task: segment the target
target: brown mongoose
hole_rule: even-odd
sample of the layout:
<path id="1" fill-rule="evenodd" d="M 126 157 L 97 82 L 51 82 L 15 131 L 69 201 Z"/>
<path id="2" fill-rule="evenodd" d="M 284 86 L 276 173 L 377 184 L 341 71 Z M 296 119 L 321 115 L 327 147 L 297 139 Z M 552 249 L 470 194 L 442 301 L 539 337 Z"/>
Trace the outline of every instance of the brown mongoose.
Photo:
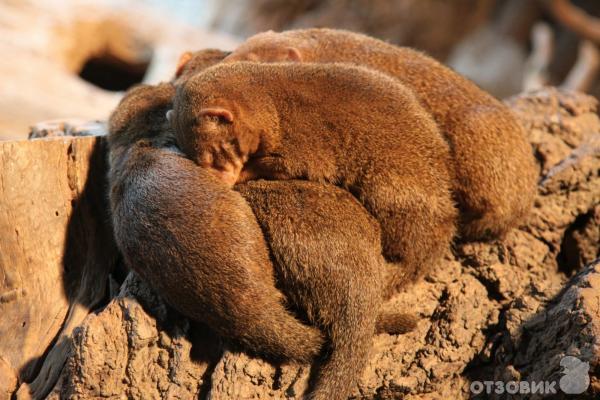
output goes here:
<path id="1" fill-rule="evenodd" d="M 192 318 L 204 321 L 224 337 L 234 340 L 258 354 L 277 360 L 309 361 L 320 350 L 321 338 L 315 331 L 296 320 L 282 307 L 282 299 L 273 282 L 273 266 L 266 256 L 263 234 L 237 192 L 223 190 L 225 186 L 196 164 L 173 151 L 159 147 L 171 144 L 169 127 L 160 118 L 171 105 L 173 86 L 165 84 L 157 86 L 141 86 L 129 91 L 111 118 L 109 140 L 111 168 L 109 173 L 111 208 L 116 239 L 127 263 L 163 295 L 170 304 Z M 252 206 L 269 241 L 280 287 L 288 297 L 288 303 L 304 312 L 308 320 L 325 331 L 329 344 L 322 364 L 313 369 L 311 395 L 317 399 L 345 398 L 363 367 L 374 332 L 402 333 L 413 328 L 416 321 L 411 315 L 397 313 L 376 315 L 373 311 L 380 308 L 389 278 L 385 272 L 390 270 L 381 253 L 379 226 L 350 194 L 334 187 L 308 182 L 275 182 L 260 181 L 236 186 Z"/>
<path id="2" fill-rule="evenodd" d="M 460 234 L 463 239 L 487 239 L 500 236 L 523 221 L 531 208 L 536 190 L 537 171 L 531 149 L 526 139 L 524 130 L 515 117 L 507 107 L 470 81 L 425 54 L 409 48 L 395 46 L 365 35 L 342 30 L 326 29 L 305 29 L 278 33 L 270 31 L 252 36 L 223 61 L 257 61 L 349 62 L 369 67 L 385 73 L 397 79 L 414 91 L 421 103 L 434 118 L 450 144 L 455 168 L 454 194 L 460 209 Z"/>
<path id="3" fill-rule="evenodd" d="M 384 253 L 392 261 L 400 263 L 398 282 L 419 277 L 438 260 L 447 249 L 454 233 L 456 212 L 451 196 L 450 157 L 448 147 L 431 116 L 419 105 L 412 93 L 396 80 L 376 71 L 348 64 L 282 63 L 277 64 L 241 62 L 216 65 L 194 76 L 178 88 L 171 117 L 177 141 L 184 152 L 201 165 L 207 167 L 228 184 L 257 178 L 282 179 L 300 178 L 339 185 L 354 194 L 380 223 Z"/>
<path id="4" fill-rule="evenodd" d="M 279 361 L 290 360 L 310 362 L 320 353 L 324 340 L 320 330 L 302 323 L 286 308 L 282 294 L 276 288 L 268 248 L 252 210 L 240 194 L 234 191 L 191 161 L 172 151 L 153 148 L 169 142 L 163 135 L 165 123 L 159 120 L 170 106 L 174 90 L 170 84 L 155 87 L 139 87 L 129 92 L 110 118 L 108 139 L 110 155 L 109 194 L 115 239 L 127 265 L 153 286 L 172 306 L 193 319 L 204 321 L 219 334 L 265 357 Z M 149 140 L 135 142 L 145 137 Z"/>

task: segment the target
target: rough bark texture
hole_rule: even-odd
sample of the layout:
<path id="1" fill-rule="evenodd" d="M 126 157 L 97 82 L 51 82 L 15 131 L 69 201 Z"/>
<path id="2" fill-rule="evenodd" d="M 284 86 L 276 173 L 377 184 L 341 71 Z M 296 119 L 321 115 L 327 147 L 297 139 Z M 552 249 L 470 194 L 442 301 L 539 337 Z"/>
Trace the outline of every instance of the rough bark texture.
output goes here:
<path id="1" fill-rule="evenodd" d="M 504 240 L 492 243 L 468 243 L 455 246 L 454 253 L 423 281 L 393 299 L 387 307 L 409 307 L 423 317 L 415 331 L 402 336 L 380 335 L 376 337 L 370 360 L 359 383 L 353 390 L 353 398 L 469 398 L 469 384 L 475 380 L 559 381 L 562 375 L 560 361 L 563 356 L 572 355 L 589 364 L 591 384 L 586 394 L 590 398 L 600 392 L 600 352 L 597 343 L 600 338 L 600 266 L 592 261 L 600 255 L 600 125 L 594 99 L 586 95 L 545 90 L 513 98 L 507 102 L 524 121 L 540 167 L 539 193 L 531 218 Z M 156 398 L 203 398 L 210 394 L 211 399 L 249 398 L 299 398 L 306 384 L 309 366 L 275 366 L 230 350 L 203 326 L 193 324 L 169 308 L 137 277 L 130 273 L 119 292 L 104 309 L 90 315 L 76 330 L 70 342 L 70 355 L 50 398 L 95 398 L 99 397 Z M 73 141 L 91 144 L 92 137 Z"/>
<path id="2" fill-rule="evenodd" d="M 49 395 L 50 399 L 69 398 L 96 398 L 100 397 L 142 399 L 156 398 L 181 399 L 197 398 L 210 380 L 211 365 L 217 362 L 221 346 L 219 339 L 211 335 L 205 327 L 190 325 L 189 321 L 165 306 L 149 287 L 133 274 L 129 274 L 118 295 L 102 312 L 90 315 L 86 321 L 74 334 L 72 352 L 65 369 L 66 373 L 61 377 L 62 391 L 56 390 Z"/>
<path id="3" fill-rule="evenodd" d="M 27 142 L 0 142 L 0 339 L 0 396 L 4 397 L 15 390 L 18 382 L 32 382 L 21 386 L 21 390 L 39 395 L 46 393 L 53 387 L 66 357 L 68 346 L 66 339 L 74 328 L 106 297 L 107 278 L 117 254 L 109 225 L 105 201 L 105 162 L 103 141 L 96 138 L 53 138 Z"/>

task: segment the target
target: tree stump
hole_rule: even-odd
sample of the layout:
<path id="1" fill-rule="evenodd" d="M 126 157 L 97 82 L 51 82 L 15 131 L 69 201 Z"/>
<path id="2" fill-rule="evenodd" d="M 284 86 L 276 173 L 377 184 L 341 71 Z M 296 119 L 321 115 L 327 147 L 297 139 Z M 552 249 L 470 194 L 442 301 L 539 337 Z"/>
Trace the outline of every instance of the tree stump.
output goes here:
<path id="1" fill-rule="evenodd" d="M 116 259 L 117 255 L 107 212 L 105 171 L 106 165 L 103 139 L 94 137 L 86 138 L 60 137 L 30 141 L 0 142 L 0 313 L 0 397 L 5 398 L 16 389 L 17 383 L 33 382 L 26 388 L 34 393 L 47 393 L 54 385 L 66 356 L 68 348 L 66 339 L 72 331 L 107 295 L 107 277 Z"/>

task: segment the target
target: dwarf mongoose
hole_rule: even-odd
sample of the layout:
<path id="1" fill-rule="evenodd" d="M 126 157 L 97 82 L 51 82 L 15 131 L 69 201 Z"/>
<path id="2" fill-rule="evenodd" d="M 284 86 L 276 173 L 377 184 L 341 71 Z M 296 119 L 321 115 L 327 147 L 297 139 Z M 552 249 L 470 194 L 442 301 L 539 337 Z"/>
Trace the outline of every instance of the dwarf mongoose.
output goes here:
<path id="1" fill-rule="evenodd" d="M 110 153 L 109 194 L 115 239 L 127 265 L 153 286 L 172 306 L 191 318 L 204 321 L 219 334 L 271 359 L 310 362 L 321 352 L 323 338 L 319 330 L 302 323 L 286 309 L 283 296 L 276 288 L 268 248 L 252 210 L 241 196 L 191 161 L 172 151 L 153 148 L 169 141 L 161 135 L 165 130 L 164 114 L 171 103 L 173 88 L 168 83 L 155 87 L 138 87 L 127 94 L 109 120 L 109 149 Z M 144 137 L 149 139 L 145 142 L 135 142 Z"/>
<path id="2" fill-rule="evenodd" d="M 420 102 L 435 119 L 450 144 L 455 170 L 454 194 L 460 209 L 460 234 L 463 239 L 487 239 L 503 235 L 511 228 L 521 223 L 531 208 L 536 190 L 537 172 L 531 148 L 526 139 L 524 130 L 508 107 L 479 88 L 473 83 L 425 54 L 406 47 L 398 47 L 365 35 L 342 30 L 324 29 L 306 29 L 276 33 L 271 31 L 255 35 L 237 48 L 224 62 L 257 61 L 349 62 L 369 67 L 385 73 L 397 79 L 414 91 Z"/>
<path id="3" fill-rule="evenodd" d="M 173 86 L 164 84 L 157 86 L 141 86 L 130 91 L 111 117 L 109 141 L 111 168 L 109 175 L 111 205 L 116 239 L 127 263 L 154 287 L 173 306 L 192 318 L 205 321 L 224 337 L 232 339 L 259 354 L 278 360 L 292 359 L 309 361 L 321 348 L 322 339 L 317 331 L 302 324 L 283 308 L 282 299 L 273 282 L 273 266 L 268 258 L 261 228 L 267 237 L 275 264 L 279 286 L 288 297 L 287 303 L 302 311 L 310 322 L 324 330 L 327 337 L 324 360 L 312 373 L 311 399 L 344 399 L 362 370 L 375 330 L 399 333 L 412 329 L 415 318 L 403 313 L 382 314 L 375 320 L 388 285 L 390 267 L 382 257 L 379 226 L 350 194 L 334 187 L 308 182 L 253 182 L 236 186 L 252 207 L 261 222 L 259 227 L 238 193 L 228 189 L 204 169 L 173 151 L 159 147 L 171 143 L 169 127 L 160 118 L 171 105 Z"/>
<path id="4" fill-rule="evenodd" d="M 346 64 L 282 63 L 277 64 L 242 62 L 216 65 L 194 76 L 178 89 L 170 115 L 178 143 L 186 154 L 228 184 L 257 178 L 280 179 L 304 179 L 335 184 L 347 189 L 359 199 L 378 221 L 381 227 L 384 253 L 391 261 L 400 262 L 399 282 L 408 278 L 414 280 L 437 261 L 448 247 L 453 236 L 456 212 L 451 196 L 450 159 L 448 147 L 431 116 L 419 105 L 412 93 L 396 80 L 376 71 Z"/>

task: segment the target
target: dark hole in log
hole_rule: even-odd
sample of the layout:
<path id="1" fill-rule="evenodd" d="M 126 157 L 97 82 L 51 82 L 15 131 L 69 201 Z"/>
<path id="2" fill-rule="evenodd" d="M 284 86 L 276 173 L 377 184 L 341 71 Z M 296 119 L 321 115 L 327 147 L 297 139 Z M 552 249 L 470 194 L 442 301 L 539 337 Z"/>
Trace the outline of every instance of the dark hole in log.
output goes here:
<path id="1" fill-rule="evenodd" d="M 79 74 L 81 78 L 103 89 L 111 91 L 124 91 L 136 84 L 141 83 L 149 66 L 149 62 L 132 63 L 121 60 L 109 54 L 105 54 L 92 57 L 86 61 Z"/>
<path id="2" fill-rule="evenodd" d="M 577 233 L 583 230 L 592 217 L 591 213 L 589 213 L 579 215 L 572 224 L 566 230 L 562 240 L 560 252 L 557 256 L 557 261 L 560 271 L 564 273 L 568 276 L 572 276 L 584 265 L 583 255 L 578 243 L 576 236 Z"/>

